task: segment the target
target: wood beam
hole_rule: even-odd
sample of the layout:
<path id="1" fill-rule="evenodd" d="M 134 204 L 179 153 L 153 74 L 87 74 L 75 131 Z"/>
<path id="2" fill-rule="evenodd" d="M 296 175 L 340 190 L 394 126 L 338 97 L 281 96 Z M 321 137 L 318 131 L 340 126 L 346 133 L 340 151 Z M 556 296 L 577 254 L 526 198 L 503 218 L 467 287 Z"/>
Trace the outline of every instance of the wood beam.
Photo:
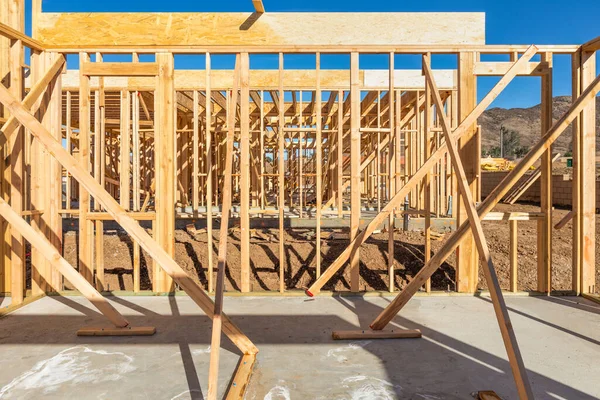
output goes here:
<path id="1" fill-rule="evenodd" d="M 252 0 L 253 5 L 256 12 L 259 13 L 265 13 L 265 9 L 262 0 Z"/>
<path id="2" fill-rule="evenodd" d="M 233 158 L 233 148 L 235 132 L 235 113 L 231 112 L 228 117 L 228 128 L 222 196 L 222 214 L 219 235 L 217 278 L 213 323 L 212 329 L 209 371 L 208 394 L 208 400 L 217 400 L 219 360 L 221 339 L 223 301 L 225 278 L 225 271 L 227 259 L 227 247 L 229 228 L 229 219 L 232 200 L 232 180 Z M 232 93 L 232 100 L 231 104 L 237 104 L 238 92 L 238 86 L 237 81 L 235 78 Z M 237 54 L 235 74 L 237 79 L 239 79 L 241 65 L 240 56 Z"/>
<path id="3" fill-rule="evenodd" d="M 85 62 L 80 65 L 81 74 L 88 76 L 108 77 L 113 76 L 121 76 L 125 77 L 144 76 L 154 77 L 158 74 L 159 66 L 157 62 L 130 62 L 105 62 L 101 63 L 89 62 Z"/>

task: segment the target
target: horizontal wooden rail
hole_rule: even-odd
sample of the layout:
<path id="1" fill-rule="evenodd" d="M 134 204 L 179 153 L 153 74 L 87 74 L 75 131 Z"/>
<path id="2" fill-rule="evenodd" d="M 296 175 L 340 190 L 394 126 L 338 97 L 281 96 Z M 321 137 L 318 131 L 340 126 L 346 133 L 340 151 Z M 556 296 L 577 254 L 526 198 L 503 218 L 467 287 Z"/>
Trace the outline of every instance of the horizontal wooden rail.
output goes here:
<path id="1" fill-rule="evenodd" d="M 476 52 L 484 54 L 499 54 L 524 53 L 529 45 L 399 45 L 395 46 L 385 45 L 338 45 L 334 46 L 312 45 L 279 45 L 275 46 L 251 45 L 218 45 L 212 46 L 180 45 L 171 45 L 167 46 L 155 45 L 123 46 L 119 45 L 93 46 L 83 45 L 55 46 L 50 46 L 45 50 L 66 53 L 93 52 L 119 54 L 153 54 L 159 52 L 170 52 L 176 54 L 200 54 L 204 53 L 223 54 L 234 54 L 242 52 L 247 52 L 251 54 L 284 53 L 292 54 L 297 53 L 345 53 L 358 52 L 364 54 L 387 54 L 391 53 L 406 54 L 421 54 L 425 53 L 440 54 L 456 54 L 462 52 Z M 582 46 L 574 43 L 574 45 L 536 45 L 540 52 L 549 52 L 557 54 L 575 54 Z"/>
<path id="2" fill-rule="evenodd" d="M 45 47 L 42 43 L 7 25 L 0 22 L 0 35 L 1 35 L 13 40 L 21 40 L 23 44 L 31 49 L 39 51 L 44 51 Z"/>
<path id="3" fill-rule="evenodd" d="M 100 63 L 92 62 L 87 62 L 80 65 L 80 70 L 83 75 L 104 77 L 109 76 L 123 76 L 127 77 L 140 76 L 154 76 L 158 75 L 158 69 L 159 71 L 158 63 L 152 62 L 140 62 L 136 63 L 122 62 L 115 62 L 111 63 L 105 62 Z"/>

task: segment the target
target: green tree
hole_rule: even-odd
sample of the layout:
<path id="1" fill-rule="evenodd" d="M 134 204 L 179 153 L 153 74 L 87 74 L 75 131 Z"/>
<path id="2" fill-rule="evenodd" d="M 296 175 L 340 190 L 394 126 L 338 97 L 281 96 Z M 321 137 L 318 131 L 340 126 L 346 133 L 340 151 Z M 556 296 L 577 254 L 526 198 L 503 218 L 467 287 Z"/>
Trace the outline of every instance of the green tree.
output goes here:
<path id="1" fill-rule="evenodd" d="M 516 154 L 517 151 L 521 154 L 524 148 L 520 144 L 520 133 L 514 130 L 510 130 L 506 128 L 502 125 L 500 128 L 500 132 L 501 144 L 499 157 L 520 157 Z"/>

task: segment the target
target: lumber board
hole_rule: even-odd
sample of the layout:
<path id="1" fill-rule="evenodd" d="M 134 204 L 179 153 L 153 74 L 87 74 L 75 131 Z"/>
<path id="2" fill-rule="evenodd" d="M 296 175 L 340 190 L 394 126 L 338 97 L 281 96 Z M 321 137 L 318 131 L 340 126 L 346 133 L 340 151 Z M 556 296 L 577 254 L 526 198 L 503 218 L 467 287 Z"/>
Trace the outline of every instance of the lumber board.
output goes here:
<path id="1" fill-rule="evenodd" d="M 576 213 L 572 210 L 571 209 L 554 227 L 554 229 L 560 230 L 561 229 L 568 223 L 572 220 L 575 214 Z"/>
<path id="2" fill-rule="evenodd" d="M 219 234 L 217 277 L 216 290 L 214 304 L 214 314 L 211 339 L 211 348 L 210 357 L 208 391 L 207 396 L 209 400 L 216 400 L 217 396 L 221 334 L 222 325 L 221 314 L 222 314 L 227 254 L 228 230 L 230 211 L 232 200 L 232 176 L 234 141 L 236 116 L 236 112 L 230 112 L 228 116 L 228 127 L 223 186 L 222 210 L 221 223 Z M 240 79 L 240 70 L 241 66 L 248 67 L 248 56 L 246 53 L 242 64 L 239 54 L 236 57 L 236 68 L 235 73 L 237 78 Z M 236 105 L 238 97 L 238 83 L 234 80 L 237 83 L 233 85 L 231 105 Z"/>
<path id="3" fill-rule="evenodd" d="M 583 52 L 594 52 L 600 50 L 600 36 L 599 36 L 582 45 L 581 48 Z"/>
<path id="4" fill-rule="evenodd" d="M 351 55 L 351 79 L 350 102 L 351 100 L 350 135 L 351 162 L 350 171 L 350 187 L 351 193 L 350 200 L 351 204 L 350 229 L 350 240 L 353 241 L 358 234 L 360 221 L 361 209 L 361 174 L 360 176 L 361 137 L 359 129 L 361 124 L 360 113 L 360 89 L 358 80 L 359 64 L 359 53 L 353 52 Z M 359 280 L 360 274 L 359 270 L 360 258 L 360 243 L 351 244 L 350 265 L 351 276 L 350 280 L 351 292 L 359 292 Z"/>
<path id="5" fill-rule="evenodd" d="M 191 70 L 179 69 L 174 71 L 174 85 L 177 90 L 192 90 L 206 87 L 207 78 L 204 70 Z M 316 78 L 316 70 L 285 69 L 284 73 L 285 89 L 314 89 Z M 152 78 L 140 76 L 107 76 L 105 80 L 105 87 L 111 89 L 122 89 L 123 87 L 153 90 L 155 83 Z M 399 69 L 394 71 L 394 87 L 408 90 L 423 89 L 425 84 L 419 70 Z M 359 77 L 362 89 L 387 89 L 389 79 L 387 70 L 360 70 Z M 268 70 L 252 69 L 249 73 L 253 89 L 277 89 L 279 76 L 277 70 Z M 349 85 L 348 70 L 327 69 L 320 72 L 320 77 L 323 88 L 334 89 L 347 89 Z M 216 89 L 227 89 L 233 86 L 233 71 L 226 69 L 216 69 L 211 72 L 211 86 Z M 434 74 L 440 82 L 439 88 L 451 90 L 456 88 L 455 70 L 435 70 Z M 63 87 L 67 89 L 77 89 L 79 84 L 79 72 L 75 69 L 68 69 L 64 75 Z M 99 85 L 99 76 L 90 76 L 91 87 L 95 90 Z M 25 80 L 26 88 L 30 83 L 30 79 Z"/>
<path id="6" fill-rule="evenodd" d="M 85 62 L 80 65 L 81 74 L 88 76 L 106 77 L 109 76 L 123 76 L 127 77 L 140 76 L 147 76 L 154 77 L 158 75 L 159 67 L 157 62 L 146 62 L 142 63 L 136 62 L 105 62 L 101 63 L 93 62 Z"/>
<path id="7" fill-rule="evenodd" d="M 476 62 L 473 71 L 475 75 L 482 76 L 501 76 L 506 73 L 512 64 L 511 62 Z M 542 76 L 547 74 L 551 71 L 548 62 L 530 62 L 525 69 L 520 75 Z"/>
<path id="8" fill-rule="evenodd" d="M 485 45 L 485 13 L 470 13 L 292 13 L 262 13 L 259 18 L 249 18 L 248 13 L 105 13 L 42 13 L 38 19 L 37 39 L 50 48 L 87 45 L 95 47 L 112 46 L 143 46 L 240 45 L 359 45 L 374 44 L 379 45 L 420 44 Z M 369 26 L 368 30 L 354 28 L 358 26 Z"/>
<path id="9" fill-rule="evenodd" d="M 458 91 L 458 118 L 462 121 L 477 105 L 477 78 L 473 73 L 474 64 L 476 60 L 476 54 L 471 52 L 461 52 L 458 57 L 459 90 Z M 477 261 L 476 247 L 472 236 L 468 236 L 459 246 L 456 255 L 456 291 L 474 293 L 477 288 L 479 263 Z M 477 176 L 480 171 L 480 163 L 478 162 L 481 150 L 476 144 L 477 126 L 475 122 L 467 128 L 466 133 L 458 143 L 461 157 L 465 164 L 464 166 L 471 193 L 475 196 L 477 188 Z M 457 190 L 456 203 L 457 207 L 456 222 L 459 226 L 467 217 L 467 207 L 461 199 L 463 195 Z M 520 70 L 525 70 L 524 65 Z"/>
<path id="10" fill-rule="evenodd" d="M 580 219 L 579 223 L 581 243 L 579 248 L 580 260 L 580 287 L 582 293 L 596 293 L 596 254 L 595 249 L 596 237 L 596 169 L 595 165 L 596 134 L 595 122 L 596 118 L 596 110 L 595 103 L 589 102 L 583 111 L 579 119 L 580 126 L 581 150 L 579 160 L 581 195 L 576 217 Z M 596 62 L 596 52 L 581 52 L 581 89 L 594 85 L 598 78 L 594 79 L 597 73 Z"/>
<path id="11" fill-rule="evenodd" d="M 23 210 L 25 195 L 24 191 L 25 169 L 25 131 L 20 127 L 10 136 L 8 148 L 10 164 L 10 202 L 13 210 L 20 216 Z M 11 230 L 10 254 L 11 262 L 11 303 L 18 304 L 24 300 L 26 283 L 25 270 L 25 244 L 21 235 L 15 230 Z M 10 91 L 19 100 L 23 98 L 23 79 L 22 66 L 24 62 L 24 49 L 21 40 L 15 40 L 10 42 L 9 56 L 10 78 Z M 16 2 L 9 7 L 9 19 L 15 27 L 20 25 L 19 6 Z"/>
<path id="12" fill-rule="evenodd" d="M 540 163 L 540 211 L 544 213 L 544 218 L 538 221 L 538 268 L 537 291 L 551 293 L 552 279 L 552 214 L 553 210 L 552 201 L 553 194 L 552 175 L 552 146 L 549 146 L 542 156 Z M 541 125 L 540 135 L 542 136 L 551 128 L 553 121 L 552 110 L 553 104 L 552 73 L 542 76 L 541 81 L 541 102 L 540 107 L 541 113 L 540 117 Z M 549 64 L 550 71 L 552 71 L 552 54 L 548 53 L 543 53 L 540 60 Z"/>
<path id="13" fill-rule="evenodd" d="M 249 57 L 248 53 L 242 53 L 240 62 L 241 64 L 240 69 L 240 140 L 239 144 L 240 152 L 240 156 L 239 160 L 240 166 L 240 226 L 241 230 L 240 235 L 240 270 L 241 275 L 240 282 L 240 288 L 242 292 L 250 292 L 250 221 L 249 217 L 250 197 L 250 151 L 249 88 Z M 230 111 L 230 114 L 235 116 L 236 113 Z M 237 101 L 231 103 L 235 107 Z"/>
<path id="14" fill-rule="evenodd" d="M 477 394 L 477 399 L 480 400 L 503 400 L 493 391 L 479 391 Z"/>
<path id="15" fill-rule="evenodd" d="M 10 39 L 17 40 L 21 40 L 23 44 L 33 50 L 41 51 L 45 51 L 45 46 L 39 41 L 30 37 L 19 31 L 3 23 L 0 23 L 0 35 Z"/>
<path id="16" fill-rule="evenodd" d="M 88 327 L 82 328 L 77 331 L 77 336 L 153 336 L 156 332 L 156 328 L 148 326 L 149 327 L 134 327 L 128 326 L 123 328 L 107 327 Z"/>
<path id="17" fill-rule="evenodd" d="M 253 5 L 256 12 L 259 13 L 264 13 L 265 11 L 264 5 L 262 0 L 252 0 Z"/>
<path id="18" fill-rule="evenodd" d="M 377 339 L 391 339 L 414 338 L 421 338 L 422 336 L 421 331 L 417 329 L 412 330 L 404 329 L 380 330 L 375 330 L 368 329 L 364 330 L 332 331 L 332 338 L 335 340 L 354 340 Z"/>
<path id="19" fill-rule="evenodd" d="M 240 360 L 230 383 L 228 390 L 224 397 L 227 400 L 241 400 L 244 398 L 251 376 L 256 359 L 256 355 L 250 354 L 243 354 Z"/>

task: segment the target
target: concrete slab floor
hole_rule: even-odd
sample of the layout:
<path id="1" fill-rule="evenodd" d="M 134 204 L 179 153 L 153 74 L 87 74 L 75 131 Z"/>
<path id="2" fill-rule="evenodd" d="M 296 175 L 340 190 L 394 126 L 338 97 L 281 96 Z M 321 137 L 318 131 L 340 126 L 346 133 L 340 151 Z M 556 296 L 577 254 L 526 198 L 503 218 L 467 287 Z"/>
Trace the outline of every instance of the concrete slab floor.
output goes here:
<path id="1" fill-rule="evenodd" d="M 261 350 L 246 399 L 468 399 L 477 390 L 493 390 L 505 399 L 516 399 L 517 395 L 491 304 L 487 297 L 420 297 L 412 299 L 392 324 L 402 327 L 422 329 L 423 339 L 332 341 L 331 331 L 365 327 L 392 298 L 358 297 L 326 297 L 313 299 L 293 297 L 226 297 L 225 310 Z M 83 326 L 108 325 L 85 299 L 78 297 L 45 297 L 0 320 L 0 399 L 74 398 L 80 399 L 201 399 L 206 394 L 210 346 L 210 322 L 187 296 L 173 297 L 109 297 L 110 301 L 136 326 L 156 326 L 157 334 L 151 337 L 76 337 L 76 330 Z M 538 399 L 591 399 L 600 398 L 600 305 L 581 298 L 565 297 L 512 297 L 506 299 L 534 392 Z M 224 394 L 240 354 L 229 340 L 224 340 L 218 392 Z"/>

